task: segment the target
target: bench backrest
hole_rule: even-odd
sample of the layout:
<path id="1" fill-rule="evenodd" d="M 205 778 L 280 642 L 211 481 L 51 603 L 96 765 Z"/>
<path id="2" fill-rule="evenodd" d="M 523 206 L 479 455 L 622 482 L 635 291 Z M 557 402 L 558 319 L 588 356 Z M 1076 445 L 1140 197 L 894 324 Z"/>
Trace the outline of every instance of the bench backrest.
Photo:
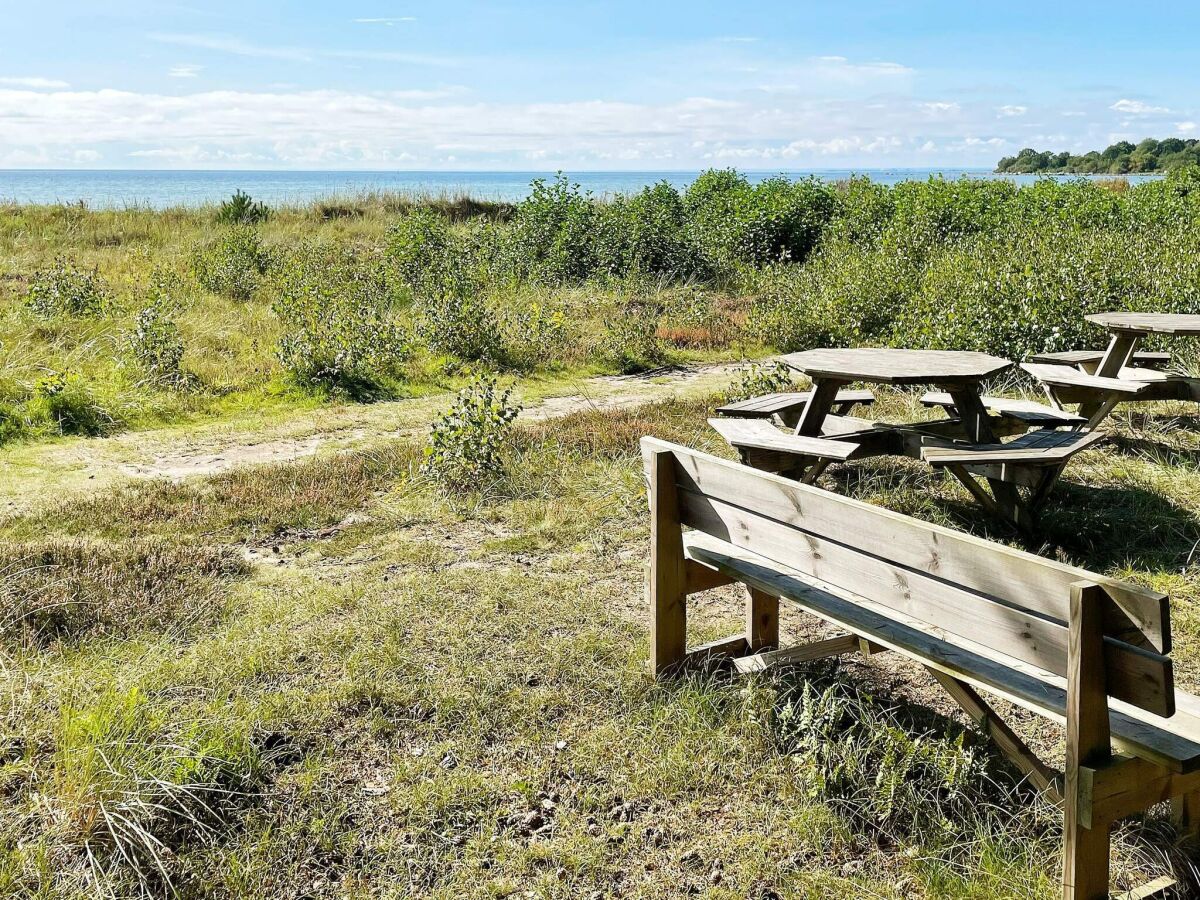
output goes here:
<path id="1" fill-rule="evenodd" d="M 995 543 L 653 438 L 641 440 L 648 473 L 657 465 L 660 491 L 665 473 L 674 484 L 674 503 L 682 526 L 710 534 L 769 560 L 923 622 L 1059 676 L 1067 675 L 1071 586 L 1086 583 L 1101 586 L 1106 693 L 1164 717 L 1174 714 L 1173 670 L 1170 658 L 1169 600 L 1163 594 Z"/>

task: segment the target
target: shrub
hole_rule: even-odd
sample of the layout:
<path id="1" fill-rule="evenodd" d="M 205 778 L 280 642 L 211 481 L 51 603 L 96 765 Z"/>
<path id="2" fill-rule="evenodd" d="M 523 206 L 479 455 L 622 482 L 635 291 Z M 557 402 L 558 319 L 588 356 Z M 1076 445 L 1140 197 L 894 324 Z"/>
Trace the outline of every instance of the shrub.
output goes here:
<path id="1" fill-rule="evenodd" d="M 658 304 L 652 301 L 638 301 L 628 304 L 611 317 L 600 346 L 601 352 L 606 362 L 613 366 L 622 374 L 635 374 L 661 365 L 665 358 L 664 346 L 658 336 L 658 330 L 661 310 Z"/>
<path id="2" fill-rule="evenodd" d="M 166 313 L 162 305 L 152 304 L 145 307 L 136 314 L 133 329 L 126 337 L 126 347 L 135 362 L 149 380 L 168 386 L 178 386 L 185 381 L 182 365 L 184 346 L 181 334 L 177 326 Z"/>
<path id="3" fill-rule="evenodd" d="M 502 355 L 502 340 L 497 320 L 486 300 L 479 295 L 446 293 L 425 298 L 419 305 L 417 328 L 428 348 L 435 353 L 447 354 L 463 361 L 498 361 Z"/>
<path id="4" fill-rule="evenodd" d="M 836 210 L 834 190 L 813 177 L 794 182 L 782 177 L 770 178 L 752 187 L 745 177 L 732 170 L 711 170 L 704 173 L 690 186 L 685 197 L 690 239 L 719 267 L 737 263 L 760 265 L 781 261 L 803 262 L 816 245 L 824 229 Z"/>
<path id="5" fill-rule="evenodd" d="M 247 194 L 238 189 L 232 197 L 221 204 L 217 213 L 217 222 L 228 225 L 253 225 L 265 221 L 270 215 L 270 209 L 261 202 L 256 202 Z"/>
<path id="6" fill-rule="evenodd" d="M 500 326 L 504 361 L 518 369 L 528 371 L 557 361 L 565 350 L 570 336 L 564 311 L 538 300 L 505 309 L 500 319 Z"/>
<path id="7" fill-rule="evenodd" d="M 49 422 L 58 434 L 96 436 L 108 433 L 118 424 L 113 416 L 97 401 L 87 383 L 78 376 L 55 371 L 38 382 L 28 403 L 28 413 L 32 419 Z"/>
<path id="8" fill-rule="evenodd" d="M 689 277 L 704 277 L 708 272 L 708 263 L 690 238 L 686 230 L 687 214 L 683 201 L 677 190 L 667 182 L 661 182 L 630 197 L 619 196 L 612 201 L 598 206 L 595 232 L 597 269 L 602 273 L 615 276 L 644 275 L 674 279 Z"/>
<path id="9" fill-rule="evenodd" d="M 532 182 L 530 194 L 517 208 L 511 233 L 511 239 L 516 263 L 524 274 L 552 283 L 585 279 L 596 270 L 595 230 L 598 216 L 597 208 L 590 194 L 582 191 L 579 185 L 570 183 L 564 174 L 560 173 L 551 183 L 539 178 Z"/>
<path id="10" fill-rule="evenodd" d="M 782 363 L 775 362 L 766 364 L 753 363 L 739 371 L 734 379 L 722 394 L 723 403 L 732 403 L 767 394 L 789 392 L 797 390 L 793 371 Z"/>
<path id="11" fill-rule="evenodd" d="M 408 287 L 414 297 L 419 300 L 451 294 L 460 296 L 475 293 L 480 287 L 472 270 L 471 249 L 466 242 L 456 236 L 446 218 L 429 209 L 415 209 L 395 223 L 389 230 L 386 250 L 390 265 L 401 283 Z"/>
<path id="12" fill-rule="evenodd" d="M 270 254 L 264 249 L 258 229 L 249 225 L 234 225 L 226 228 L 215 240 L 194 249 L 191 260 L 193 273 L 196 279 L 206 290 L 238 300 L 245 301 L 252 298 L 270 264 Z"/>
<path id="13" fill-rule="evenodd" d="M 41 318 L 52 318 L 59 315 L 72 316 L 96 316 L 104 312 L 109 302 L 109 292 L 106 284 L 95 268 L 90 272 L 81 269 L 64 258 L 58 257 L 49 268 L 39 270 L 34 273 L 24 299 L 28 308 Z"/>
<path id="14" fill-rule="evenodd" d="M 273 308 L 283 328 L 277 355 L 287 372 L 300 383 L 320 385 L 354 393 L 378 387 L 380 379 L 395 375 L 399 365 L 409 355 L 409 336 L 401 324 L 385 272 L 365 265 L 349 250 L 333 250 L 311 245 L 301 248 L 275 275 L 277 295 Z"/>
<path id="15" fill-rule="evenodd" d="M 511 388 L 499 390 L 496 376 L 476 376 L 458 395 L 450 409 L 433 423 L 421 471 L 449 490 L 459 492 L 480 489 L 505 474 L 506 452 L 512 439 L 512 424 L 521 409 L 510 402 Z"/>

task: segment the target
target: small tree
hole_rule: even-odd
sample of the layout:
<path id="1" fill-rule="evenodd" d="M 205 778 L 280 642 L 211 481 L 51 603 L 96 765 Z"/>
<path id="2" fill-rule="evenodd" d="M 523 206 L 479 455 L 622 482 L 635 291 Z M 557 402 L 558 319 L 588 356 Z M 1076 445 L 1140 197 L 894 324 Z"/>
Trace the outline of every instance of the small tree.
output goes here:
<path id="1" fill-rule="evenodd" d="M 496 376 L 476 376 L 458 395 L 454 403 L 446 413 L 433 423 L 421 471 L 451 491 L 460 492 L 479 489 L 505 473 L 505 452 L 511 438 L 512 425 L 521 408 L 510 402 L 511 388 L 499 389 Z"/>

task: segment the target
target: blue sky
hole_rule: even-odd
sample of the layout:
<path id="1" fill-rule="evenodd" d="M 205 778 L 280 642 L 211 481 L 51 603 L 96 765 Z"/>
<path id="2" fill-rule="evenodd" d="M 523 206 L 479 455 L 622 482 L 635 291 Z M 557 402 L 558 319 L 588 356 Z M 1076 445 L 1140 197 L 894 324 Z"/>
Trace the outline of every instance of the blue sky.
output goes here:
<path id="1" fill-rule="evenodd" d="M 1072 11 L 1048 4 L 1018 16 L 994 4 L 960 2 L 729 2 L 654 0 L 606 2 L 344 0 L 340 2 L 151 2 L 147 0 L 33 3 L 3 0 L 3 54 L 0 58 L 0 167 L 363 169 L 692 169 L 716 165 L 769 170 L 850 167 L 987 166 L 1024 146 L 1078 150 L 1100 148 L 1117 139 L 1200 135 L 1200 74 L 1193 41 L 1200 28 L 1200 4 L 1144 15 L 1124 3 L 1092 2 Z"/>

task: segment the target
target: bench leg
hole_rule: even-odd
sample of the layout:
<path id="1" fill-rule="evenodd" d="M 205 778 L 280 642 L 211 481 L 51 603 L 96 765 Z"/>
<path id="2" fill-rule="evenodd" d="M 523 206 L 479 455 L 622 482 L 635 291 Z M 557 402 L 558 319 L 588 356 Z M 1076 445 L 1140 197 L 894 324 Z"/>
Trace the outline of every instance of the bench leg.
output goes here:
<path id="1" fill-rule="evenodd" d="M 779 598 L 753 588 L 748 588 L 748 596 L 746 606 L 746 640 L 751 653 L 773 650 L 779 646 Z"/>
<path id="2" fill-rule="evenodd" d="M 1093 821 L 1089 798 L 1084 796 L 1079 776 L 1080 767 L 1102 765 L 1111 758 L 1111 740 L 1104 658 L 1103 607 L 1106 598 L 1103 587 L 1089 584 L 1076 584 L 1071 587 L 1067 677 L 1064 849 L 1063 878 L 1064 900 L 1108 900 L 1110 847 L 1108 821 Z"/>
<path id="3" fill-rule="evenodd" d="M 1200 792 L 1191 792 L 1172 799 L 1172 817 L 1183 836 L 1193 842 L 1200 841 Z"/>
<path id="4" fill-rule="evenodd" d="M 686 654 L 686 601 L 687 579 L 676 483 L 675 458 L 669 450 L 656 452 L 651 462 L 649 492 L 651 520 L 651 553 L 649 587 L 651 622 L 651 673 L 656 677 L 661 677 L 684 661 Z"/>

